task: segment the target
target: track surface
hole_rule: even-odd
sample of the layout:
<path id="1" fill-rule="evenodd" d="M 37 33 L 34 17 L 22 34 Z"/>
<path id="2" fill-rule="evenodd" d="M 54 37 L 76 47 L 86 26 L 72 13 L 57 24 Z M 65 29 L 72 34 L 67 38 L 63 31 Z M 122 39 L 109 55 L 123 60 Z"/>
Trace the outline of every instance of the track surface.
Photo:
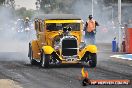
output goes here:
<path id="1" fill-rule="evenodd" d="M 79 64 L 75 65 L 51 65 L 49 69 L 45 69 L 38 66 L 39 65 L 34 66 L 30 65 L 28 58 L 27 58 L 23 52 L 1 52 L 0 55 L 0 78 L 6 78 L 14 80 L 20 83 L 23 88 L 110 88 L 114 87 L 115 88 L 132 88 L 132 85 L 95 85 L 91 85 L 84 87 L 81 84 L 81 80 L 79 80 L 79 78 L 81 75 L 81 68 L 84 66 Z M 111 60 L 110 55 L 112 55 L 114 54 L 110 52 L 111 47 L 107 44 L 100 44 L 98 45 L 100 52 L 99 50 L 98 57 L 98 64 L 96 69 L 90 68 L 86 65 L 85 64 L 85 69 L 88 70 L 89 74 L 89 78 L 94 79 L 132 79 L 132 66 L 125 64 L 123 64 L 117 61 Z"/>

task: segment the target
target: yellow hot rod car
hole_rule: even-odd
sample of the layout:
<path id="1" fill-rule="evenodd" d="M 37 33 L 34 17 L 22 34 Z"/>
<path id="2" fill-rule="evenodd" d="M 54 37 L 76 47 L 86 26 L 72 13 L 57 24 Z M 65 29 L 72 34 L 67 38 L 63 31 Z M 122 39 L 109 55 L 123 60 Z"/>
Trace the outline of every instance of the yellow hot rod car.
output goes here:
<path id="1" fill-rule="evenodd" d="M 37 38 L 36 40 L 32 40 L 29 44 L 29 52 L 28 54 L 31 64 L 36 64 L 34 63 L 39 62 L 41 66 L 46 68 L 49 67 L 50 64 L 55 64 L 59 63 L 63 64 L 70 63 L 79 63 L 83 62 L 90 63 L 88 64 L 92 67 L 96 67 L 97 61 L 97 54 L 96 56 L 97 51 L 97 47 L 94 45 L 87 45 L 83 42 L 82 41 L 83 21 L 80 17 L 70 14 L 43 14 L 45 15 L 38 16 L 34 21 L 36 33 Z"/>

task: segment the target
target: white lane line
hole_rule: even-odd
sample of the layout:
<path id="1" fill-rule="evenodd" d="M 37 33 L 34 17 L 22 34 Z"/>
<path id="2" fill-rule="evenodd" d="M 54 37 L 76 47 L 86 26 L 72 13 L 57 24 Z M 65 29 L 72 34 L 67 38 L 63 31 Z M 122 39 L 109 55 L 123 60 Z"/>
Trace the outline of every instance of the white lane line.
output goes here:
<path id="1" fill-rule="evenodd" d="M 109 57 L 114 57 L 118 58 L 122 55 L 113 55 Z"/>
<path id="2" fill-rule="evenodd" d="M 118 58 L 126 60 L 127 59 L 128 60 L 132 60 L 132 58 L 131 58 L 125 56 L 130 55 L 132 57 L 132 54 L 127 54 L 123 55 L 113 55 L 109 57 L 113 57 Z"/>

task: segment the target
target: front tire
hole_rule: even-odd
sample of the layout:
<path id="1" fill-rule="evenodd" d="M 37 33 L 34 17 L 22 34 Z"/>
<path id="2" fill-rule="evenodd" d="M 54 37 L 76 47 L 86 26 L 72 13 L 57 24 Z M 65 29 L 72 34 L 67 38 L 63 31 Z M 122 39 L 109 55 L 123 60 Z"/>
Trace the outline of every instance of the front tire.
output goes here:
<path id="1" fill-rule="evenodd" d="M 92 68 L 96 67 L 97 61 L 97 54 L 95 53 L 90 53 L 89 56 L 90 54 L 89 58 L 90 56 L 89 60 L 90 58 L 89 63 L 90 67 L 94 67 Z"/>
<path id="2" fill-rule="evenodd" d="M 41 67 L 48 68 L 49 66 L 50 59 L 50 55 L 48 54 L 44 54 L 44 52 L 42 50 L 41 57 L 41 62 L 40 60 Z"/>

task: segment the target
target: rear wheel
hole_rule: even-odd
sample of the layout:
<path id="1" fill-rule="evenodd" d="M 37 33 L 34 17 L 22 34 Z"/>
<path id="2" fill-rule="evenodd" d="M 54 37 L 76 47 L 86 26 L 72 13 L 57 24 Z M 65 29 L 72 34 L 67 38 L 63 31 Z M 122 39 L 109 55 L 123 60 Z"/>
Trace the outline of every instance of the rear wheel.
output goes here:
<path id="1" fill-rule="evenodd" d="M 90 53 L 89 56 L 89 63 L 90 67 L 96 67 L 97 61 L 97 57 L 96 53 Z"/>
<path id="2" fill-rule="evenodd" d="M 52 55 L 46 54 L 42 51 L 41 56 L 41 62 L 40 60 L 41 67 L 45 67 L 45 68 L 49 67 L 49 64 L 51 56 Z"/>
<path id="3" fill-rule="evenodd" d="M 29 56 L 28 54 L 30 61 L 31 65 L 35 65 L 36 63 L 36 62 L 33 58 L 33 53 L 31 45 L 29 45 Z"/>

